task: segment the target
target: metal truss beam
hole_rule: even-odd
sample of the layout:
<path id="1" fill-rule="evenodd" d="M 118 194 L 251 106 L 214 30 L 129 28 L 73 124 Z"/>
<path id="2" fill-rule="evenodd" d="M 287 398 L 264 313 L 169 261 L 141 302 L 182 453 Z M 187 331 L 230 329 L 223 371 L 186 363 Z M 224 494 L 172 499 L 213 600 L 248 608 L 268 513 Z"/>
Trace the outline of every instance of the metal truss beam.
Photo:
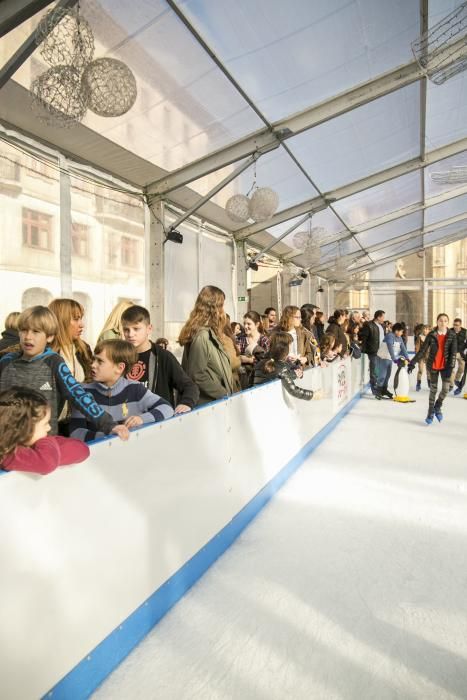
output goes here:
<path id="1" fill-rule="evenodd" d="M 3 0 L 0 4 L 0 37 L 2 37 L 38 12 L 39 12 L 50 4 L 52 4 L 52 0 Z"/>
<path id="2" fill-rule="evenodd" d="M 420 157 L 409 160 L 326 193 L 323 197 L 317 197 L 305 201 L 281 211 L 274 215 L 267 223 L 267 229 L 297 216 L 301 216 L 310 211 L 315 213 L 324 209 L 331 203 L 335 203 L 345 198 L 361 192 L 411 172 L 414 172 L 429 165 L 467 150 L 467 137 L 460 140 L 433 150 L 427 153 L 423 162 Z M 238 242 L 266 229 L 264 223 L 250 225 L 237 230 L 235 237 Z"/>

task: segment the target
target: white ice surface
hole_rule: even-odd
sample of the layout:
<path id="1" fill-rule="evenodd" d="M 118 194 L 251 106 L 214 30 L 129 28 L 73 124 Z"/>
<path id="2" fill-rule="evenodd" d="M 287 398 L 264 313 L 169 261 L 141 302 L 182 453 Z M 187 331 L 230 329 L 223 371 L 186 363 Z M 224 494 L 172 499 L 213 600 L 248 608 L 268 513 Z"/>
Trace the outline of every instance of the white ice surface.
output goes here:
<path id="1" fill-rule="evenodd" d="M 235 543 L 97 691 L 93 700 L 303 700 L 438 700 L 467 697 L 467 480 L 466 439 L 467 401 L 449 396 L 445 401 L 445 422 L 426 427 L 427 390 L 414 395 L 418 402 L 406 405 L 364 397 Z"/>

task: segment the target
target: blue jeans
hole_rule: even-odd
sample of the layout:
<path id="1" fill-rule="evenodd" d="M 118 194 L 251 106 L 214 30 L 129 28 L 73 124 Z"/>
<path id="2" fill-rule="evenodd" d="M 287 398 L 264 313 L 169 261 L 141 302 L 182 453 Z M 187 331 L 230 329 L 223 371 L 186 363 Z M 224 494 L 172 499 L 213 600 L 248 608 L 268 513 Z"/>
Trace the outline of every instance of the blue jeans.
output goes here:
<path id="1" fill-rule="evenodd" d="M 383 359 L 378 356 L 378 373 L 377 386 L 383 389 L 387 389 L 392 369 L 392 359 Z"/>

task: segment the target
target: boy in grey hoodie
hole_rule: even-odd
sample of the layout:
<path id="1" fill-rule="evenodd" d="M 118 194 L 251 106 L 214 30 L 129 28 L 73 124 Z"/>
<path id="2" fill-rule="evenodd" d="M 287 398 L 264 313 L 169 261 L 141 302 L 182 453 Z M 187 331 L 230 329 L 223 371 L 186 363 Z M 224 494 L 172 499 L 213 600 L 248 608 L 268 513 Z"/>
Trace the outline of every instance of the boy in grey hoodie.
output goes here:
<path id="1" fill-rule="evenodd" d="M 92 395 L 97 404 L 113 417 L 115 422 L 123 425 L 130 429 L 144 424 L 158 422 L 171 417 L 174 413 L 172 406 L 165 400 L 145 388 L 140 382 L 128 380 L 125 376 L 137 360 L 137 353 L 134 347 L 126 341 L 114 339 L 101 341 L 95 348 L 92 369 L 93 382 L 84 386 L 87 392 Z M 70 436 L 87 442 L 104 436 L 79 410 L 73 409 L 70 421 Z"/>

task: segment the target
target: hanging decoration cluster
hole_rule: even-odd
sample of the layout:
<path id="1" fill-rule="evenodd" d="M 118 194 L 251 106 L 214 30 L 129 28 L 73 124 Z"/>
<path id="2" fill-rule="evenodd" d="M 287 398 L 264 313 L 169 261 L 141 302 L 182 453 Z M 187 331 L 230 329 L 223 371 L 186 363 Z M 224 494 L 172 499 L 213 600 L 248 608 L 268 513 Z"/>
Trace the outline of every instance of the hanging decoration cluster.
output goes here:
<path id="1" fill-rule="evenodd" d="M 81 16 L 79 6 L 75 9 L 67 9 L 59 8 L 49 11 L 40 22 L 36 30 L 36 40 L 42 57 L 51 67 L 34 79 L 31 85 L 31 91 L 33 98 L 33 107 L 43 121 L 53 126 L 69 127 L 81 121 L 88 109 L 101 116 L 108 117 L 121 116 L 131 109 L 137 97 L 137 87 L 135 77 L 126 64 L 113 58 L 104 58 L 94 59 L 94 37 L 90 24 Z"/>
<path id="2" fill-rule="evenodd" d="M 250 219 L 257 223 L 269 220 L 277 210 L 279 203 L 279 198 L 277 193 L 272 189 L 268 187 L 258 187 L 256 184 L 256 161 L 255 159 L 253 183 L 247 195 L 239 194 L 234 195 L 227 200 L 225 207 L 226 212 L 229 218 L 236 223 L 245 223 Z"/>
<path id="3" fill-rule="evenodd" d="M 436 85 L 442 84 L 454 76 L 467 69 L 466 39 L 467 31 L 467 2 L 463 1 L 459 6 L 420 36 L 416 41 L 412 42 L 412 51 L 416 60 L 424 74 Z"/>
<path id="4" fill-rule="evenodd" d="M 292 241 L 295 248 L 303 252 L 302 259 L 305 265 L 308 269 L 316 267 L 320 264 L 321 256 L 321 247 L 325 245 L 326 241 L 329 236 L 328 232 L 323 227 L 311 225 L 311 218 L 309 219 L 308 231 L 300 231 L 294 234 Z"/>
<path id="5" fill-rule="evenodd" d="M 467 166 L 463 165 L 464 166 L 453 166 L 450 170 L 446 171 L 435 172 L 431 173 L 431 177 L 432 181 L 438 184 L 463 184 L 467 183 Z"/>

